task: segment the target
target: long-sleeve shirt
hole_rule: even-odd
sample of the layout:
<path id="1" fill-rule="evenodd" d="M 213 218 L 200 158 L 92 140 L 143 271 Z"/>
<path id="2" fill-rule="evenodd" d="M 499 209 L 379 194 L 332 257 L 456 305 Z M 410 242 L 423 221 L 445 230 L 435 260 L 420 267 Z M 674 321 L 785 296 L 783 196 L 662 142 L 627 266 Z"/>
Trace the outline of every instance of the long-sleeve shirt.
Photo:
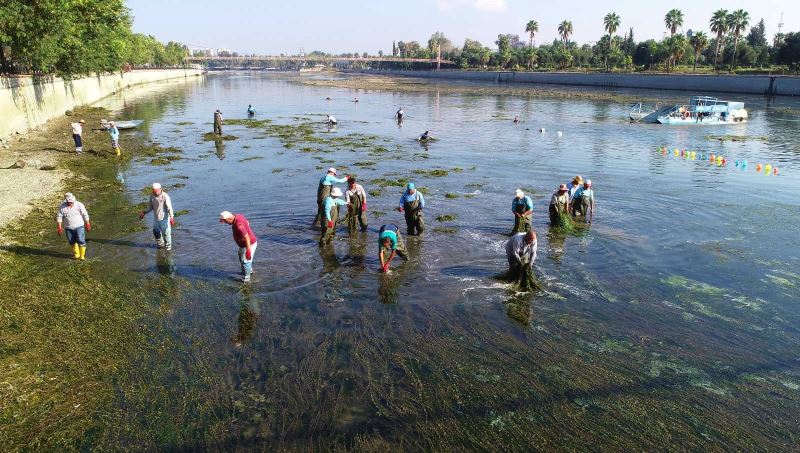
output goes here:
<path id="1" fill-rule="evenodd" d="M 250 227 L 249 222 L 244 216 L 243 214 L 236 214 L 234 217 L 234 221 L 232 227 L 233 238 L 237 245 L 242 248 L 246 247 L 247 243 L 245 238 L 249 236 L 251 245 L 256 243 L 258 239 Z"/>
<path id="2" fill-rule="evenodd" d="M 404 192 L 399 201 L 399 208 L 405 208 L 405 203 L 412 203 L 418 199 L 420 208 L 421 209 L 425 207 L 425 202 L 424 197 L 418 190 L 413 194 L 411 194 L 407 191 Z"/>
<path id="3" fill-rule="evenodd" d="M 355 184 L 353 189 L 349 189 L 345 193 L 345 198 L 347 203 L 352 203 L 351 198 L 358 196 L 362 197 L 362 201 L 366 202 L 366 193 L 363 187 L 359 184 Z"/>
<path id="4" fill-rule="evenodd" d="M 119 131 L 117 127 L 115 126 L 108 129 L 111 139 L 115 141 L 119 139 Z"/>
<path id="5" fill-rule="evenodd" d="M 395 231 L 390 230 L 386 230 L 381 232 L 379 236 L 378 244 L 379 250 L 383 248 L 384 239 L 389 238 L 390 240 L 390 250 L 397 250 L 397 235 Z"/>
<path id="6" fill-rule="evenodd" d="M 564 207 L 568 205 L 570 199 L 568 193 L 565 191 L 563 194 L 557 191 L 551 197 L 550 205 L 555 206 L 560 209 L 564 209 Z"/>
<path id="7" fill-rule="evenodd" d="M 572 196 L 571 199 L 572 202 L 579 201 L 583 198 L 586 198 L 592 202 L 594 201 L 593 190 L 580 187 L 575 192 Z"/>
<path id="8" fill-rule="evenodd" d="M 331 185 L 334 183 L 343 183 L 347 181 L 347 178 L 338 178 L 334 175 L 326 174 L 320 181 L 320 185 Z"/>
<path id="9" fill-rule="evenodd" d="M 516 234 L 507 242 L 506 249 L 507 255 L 509 258 L 513 258 L 518 262 L 527 262 L 532 263 L 536 260 L 538 240 L 534 239 L 530 244 L 525 244 L 525 237 L 527 233 L 522 232 Z"/>
<path id="10" fill-rule="evenodd" d="M 525 196 L 521 199 L 515 197 L 512 202 L 512 211 L 517 213 L 518 206 L 523 205 L 524 207 L 523 213 L 533 209 L 533 204 L 531 199 L 529 196 Z"/>
<path id="11" fill-rule="evenodd" d="M 326 221 L 332 221 L 331 214 L 331 210 L 335 204 L 336 205 L 342 206 L 346 205 L 346 202 L 338 198 L 328 197 L 324 200 L 324 209 Z"/>
<path id="12" fill-rule="evenodd" d="M 82 127 L 81 123 L 77 122 L 75 123 L 71 123 L 72 133 L 75 135 L 81 135 L 82 133 Z"/>
<path id="13" fill-rule="evenodd" d="M 172 206 L 171 199 L 167 193 L 163 191 L 158 196 L 151 194 L 145 213 L 154 212 L 155 219 L 160 221 L 166 219 L 165 214 L 170 218 L 174 216 L 174 212 Z"/>
<path id="14" fill-rule="evenodd" d="M 214 123 L 218 125 L 221 125 L 223 122 L 223 118 L 221 113 L 219 112 L 215 112 L 214 115 Z"/>
<path id="15" fill-rule="evenodd" d="M 59 206 L 56 217 L 56 221 L 62 224 L 62 227 L 66 229 L 74 229 L 84 226 L 84 224 L 89 222 L 89 215 L 83 203 L 75 201 L 70 208 L 65 201 Z"/>

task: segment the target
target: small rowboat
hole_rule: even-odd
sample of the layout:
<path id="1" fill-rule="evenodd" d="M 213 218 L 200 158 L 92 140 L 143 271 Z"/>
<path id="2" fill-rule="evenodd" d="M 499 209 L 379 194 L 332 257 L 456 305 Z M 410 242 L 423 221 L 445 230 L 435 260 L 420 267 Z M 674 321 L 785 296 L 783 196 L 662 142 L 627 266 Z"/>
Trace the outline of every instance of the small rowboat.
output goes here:
<path id="1" fill-rule="evenodd" d="M 133 129 L 137 127 L 143 123 L 143 120 L 124 120 L 120 121 L 116 121 L 114 122 L 118 130 L 122 130 L 129 129 Z M 110 126 L 108 121 L 102 120 L 101 123 L 101 128 L 105 130 L 109 128 Z"/>

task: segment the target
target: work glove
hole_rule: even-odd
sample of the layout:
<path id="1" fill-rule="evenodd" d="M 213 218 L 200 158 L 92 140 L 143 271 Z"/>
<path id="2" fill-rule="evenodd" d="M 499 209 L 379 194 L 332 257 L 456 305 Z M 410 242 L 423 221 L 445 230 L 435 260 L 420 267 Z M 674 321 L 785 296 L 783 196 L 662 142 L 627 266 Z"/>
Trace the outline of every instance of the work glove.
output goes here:
<path id="1" fill-rule="evenodd" d="M 332 220 L 329 220 L 327 223 L 327 228 L 333 228 L 334 224 Z"/>
<path id="2" fill-rule="evenodd" d="M 60 225 L 58 225 L 57 228 L 57 232 L 59 236 L 61 236 L 63 232 L 63 227 Z"/>
<path id="3" fill-rule="evenodd" d="M 170 226 L 173 227 L 176 225 L 176 221 L 175 221 L 174 217 L 170 217 L 169 222 Z"/>
<path id="4" fill-rule="evenodd" d="M 143 211 L 139 213 L 139 219 L 142 220 L 145 216 L 145 212 Z"/>
<path id="5" fill-rule="evenodd" d="M 88 222 L 87 221 L 85 225 L 86 231 L 91 231 L 91 224 Z"/>
<path id="6" fill-rule="evenodd" d="M 361 210 L 362 212 L 366 212 L 367 210 L 367 205 L 366 201 L 364 201 L 361 206 Z"/>
<path id="7" fill-rule="evenodd" d="M 402 213 L 403 212 L 403 208 L 402 207 L 398 207 L 397 210 Z"/>
<path id="8" fill-rule="evenodd" d="M 386 273 L 387 272 L 388 272 L 389 267 L 389 263 L 387 263 L 382 266 L 382 272 Z"/>
<path id="9" fill-rule="evenodd" d="M 251 260 L 252 258 L 252 253 L 250 248 L 247 248 L 245 254 L 245 256 L 247 260 Z"/>

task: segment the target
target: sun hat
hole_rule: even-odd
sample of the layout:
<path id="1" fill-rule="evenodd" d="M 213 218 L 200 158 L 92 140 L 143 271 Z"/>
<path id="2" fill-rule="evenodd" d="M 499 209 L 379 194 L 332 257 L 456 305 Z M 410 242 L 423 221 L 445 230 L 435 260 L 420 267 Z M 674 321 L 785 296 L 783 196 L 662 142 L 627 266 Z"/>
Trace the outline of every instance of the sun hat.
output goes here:
<path id="1" fill-rule="evenodd" d="M 520 197 L 520 198 L 524 196 L 524 192 L 520 189 L 516 189 L 515 193 L 516 197 Z"/>
<path id="2" fill-rule="evenodd" d="M 342 192 L 338 187 L 334 187 L 331 192 L 331 196 L 335 197 L 339 197 L 342 196 Z"/>
<path id="3" fill-rule="evenodd" d="M 328 173 L 333 173 L 335 176 L 337 173 L 337 172 L 335 168 L 332 167 L 327 170 Z"/>
<path id="4" fill-rule="evenodd" d="M 567 190 L 567 185 L 565 184 L 560 184 L 559 189 L 560 190 Z"/>
<path id="5" fill-rule="evenodd" d="M 152 184 L 152 189 L 155 190 L 162 189 L 162 187 L 160 183 L 156 182 Z"/>
<path id="6" fill-rule="evenodd" d="M 74 202 L 76 201 L 76 197 L 71 193 L 69 193 L 69 192 L 65 194 L 65 201 L 68 202 Z"/>

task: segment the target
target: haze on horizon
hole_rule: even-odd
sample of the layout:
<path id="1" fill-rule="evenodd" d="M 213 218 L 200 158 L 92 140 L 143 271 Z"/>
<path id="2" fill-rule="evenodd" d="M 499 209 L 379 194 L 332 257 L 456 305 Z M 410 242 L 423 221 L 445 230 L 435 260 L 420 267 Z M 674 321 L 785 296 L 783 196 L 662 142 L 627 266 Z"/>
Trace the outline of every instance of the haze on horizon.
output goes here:
<path id="1" fill-rule="evenodd" d="M 461 46 L 465 38 L 477 39 L 486 46 L 493 47 L 498 34 L 514 33 L 526 40 L 525 25 L 531 19 L 538 21 L 540 30 L 535 39 L 537 44 L 550 43 L 557 35 L 557 26 L 563 20 L 571 20 L 575 29 L 571 40 L 581 43 L 593 43 L 603 35 L 603 17 L 610 12 L 615 12 L 623 18 L 617 34 L 623 35 L 633 26 L 635 40 L 661 39 L 666 31 L 663 20 L 668 9 L 677 8 L 684 12 L 684 30 L 708 30 L 708 22 L 714 10 L 724 8 L 730 11 L 741 8 L 750 13 L 751 27 L 764 18 L 769 41 L 777 31 L 777 25 L 783 12 L 783 33 L 800 31 L 800 2 L 774 1 L 720 3 L 679 0 L 656 6 L 651 2 L 624 0 L 613 2 L 578 1 L 577 6 L 567 6 L 558 2 L 531 2 L 527 0 L 407 0 L 403 2 L 376 0 L 372 2 L 307 0 L 300 8 L 298 2 L 181 0 L 158 2 L 150 0 L 128 0 L 134 19 L 134 31 L 153 35 L 163 41 L 178 41 L 193 47 L 226 48 L 246 54 L 297 54 L 301 48 L 307 52 L 318 50 L 331 53 L 368 52 L 375 55 L 379 50 L 391 54 L 392 41 L 418 41 L 424 46 L 433 32 L 442 31 L 456 46 Z"/>

